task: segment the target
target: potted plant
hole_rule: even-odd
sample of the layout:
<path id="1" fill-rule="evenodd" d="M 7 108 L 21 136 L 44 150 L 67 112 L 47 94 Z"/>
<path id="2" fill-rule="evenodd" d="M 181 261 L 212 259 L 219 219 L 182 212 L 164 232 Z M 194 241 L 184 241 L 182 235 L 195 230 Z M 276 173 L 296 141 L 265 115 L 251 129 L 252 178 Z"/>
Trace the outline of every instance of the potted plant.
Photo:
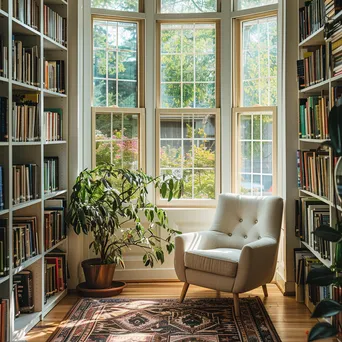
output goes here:
<path id="1" fill-rule="evenodd" d="M 71 224 L 76 234 L 92 234 L 93 239 L 89 246 L 99 258 L 86 260 L 82 262 L 87 288 L 105 289 L 111 287 L 115 266 L 119 264 L 124 268 L 123 251 L 133 246 L 139 247 L 144 251 L 143 260 L 145 266 L 153 267 L 155 261 L 164 262 L 164 245 L 170 254 L 174 248 L 172 237 L 179 232 L 169 227 L 167 215 L 164 210 L 149 202 L 147 197 L 149 186 L 160 190 L 162 196 L 170 201 L 175 197 L 180 198 L 183 186 L 183 181 L 172 176 L 151 177 L 140 171 L 132 171 L 125 169 L 117 169 L 113 164 L 102 164 L 94 169 L 82 171 L 77 178 L 71 196 L 66 222 Z M 158 233 L 159 228 L 164 234 Z"/>

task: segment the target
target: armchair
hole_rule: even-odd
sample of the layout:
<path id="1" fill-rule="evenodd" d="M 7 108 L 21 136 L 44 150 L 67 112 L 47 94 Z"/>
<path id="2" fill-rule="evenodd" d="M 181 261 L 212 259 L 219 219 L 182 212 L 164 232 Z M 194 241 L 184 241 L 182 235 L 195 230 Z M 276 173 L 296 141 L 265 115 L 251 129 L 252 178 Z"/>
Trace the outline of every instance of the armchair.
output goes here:
<path id="1" fill-rule="evenodd" d="M 233 293 L 234 301 L 234 309 L 236 316 L 240 316 L 239 294 L 261 286 L 263 287 L 264 295 L 267 296 L 266 284 L 272 280 L 276 268 L 278 248 L 282 221 L 283 207 L 283 200 L 279 197 L 272 196 L 268 197 L 256 197 L 227 194 L 220 194 L 213 224 L 209 231 L 188 233 L 177 236 L 175 240 L 175 269 L 177 276 L 184 284 L 180 299 L 183 302 L 190 284 L 201 286 L 221 291 Z"/>

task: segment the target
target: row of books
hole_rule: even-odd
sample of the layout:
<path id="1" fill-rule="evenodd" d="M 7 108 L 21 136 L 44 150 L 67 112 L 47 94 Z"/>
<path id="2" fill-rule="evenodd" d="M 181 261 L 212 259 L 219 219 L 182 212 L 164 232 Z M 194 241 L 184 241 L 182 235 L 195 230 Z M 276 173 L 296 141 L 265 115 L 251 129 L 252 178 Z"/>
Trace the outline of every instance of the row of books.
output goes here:
<path id="1" fill-rule="evenodd" d="M 330 60 L 332 76 L 336 76 L 342 74 L 342 26 L 340 26 L 338 31 L 331 37 L 330 46 L 330 56 L 331 60 Z"/>
<path id="2" fill-rule="evenodd" d="M 56 198 L 50 200 L 46 200 L 44 204 L 44 241 L 45 251 L 51 248 L 59 242 L 66 238 L 65 212 L 66 204 L 66 199 Z"/>
<path id="3" fill-rule="evenodd" d="M 323 27 L 325 22 L 325 4 L 323 0 L 313 0 L 309 1 L 305 1 L 304 7 L 299 8 L 299 34 L 300 42 L 304 40 L 313 33 Z"/>
<path id="4" fill-rule="evenodd" d="M 8 141 L 8 122 L 7 118 L 8 106 L 8 99 L 5 97 L 0 97 L 0 141 L 4 142 L 7 141 Z"/>
<path id="5" fill-rule="evenodd" d="M 318 150 L 298 150 L 297 155 L 298 184 L 301 189 L 305 190 L 326 198 L 330 198 L 329 193 L 329 175 L 330 170 L 329 163 L 330 163 L 329 152 L 324 150 L 316 151 Z"/>
<path id="6" fill-rule="evenodd" d="M 37 98 L 33 100 L 24 100 L 21 102 L 13 102 L 12 121 L 12 140 L 15 142 L 27 142 L 40 141 L 40 129 L 39 108 L 38 104 L 39 100 L 39 95 L 32 95 Z"/>
<path id="7" fill-rule="evenodd" d="M 63 60 L 57 60 L 55 61 L 45 61 L 44 76 L 45 74 L 44 81 L 44 88 L 50 91 L 61 93 L 65 93 L 65 64 Z"/>
<path id="8" fill-rule="evenodd" d="M 39 8 L 38 1 L 34 0 L 13 0 L 13 17 L 37 30 L 39 29 L 39 18 L 40 20 L 39 12 Z"/>
<path id="9" fill-rule="evenodd" d="M 30 270 L 23 270 L 13 276 L 13 293 L 14 299 L 15 317 L 18 318 L 22 314 L 27 313 L 31 313 L 34 311 L 33 288 L 34 288 L 33 283 L 33 272 Z"/>
<path id="10" fill-rule="evenodd" d="M 299 116 L 299 137 L 305 139 L 329 139 L 328 123 L 329 103 L 329 96 L 311 96 L 304 99 L 300 99 Z"/>
<path id="11" fill-rule="evenodd" d="M 61 108 L 52 108 L 50 109 L 45 109 L 44 116 L 45 139 L 47 141 L 58 141 L 63 140 L 63 113 Z"/>
<path id="12" fill-rule="evenodd" d="M 12 165 L 13 171 L 13 204 L 15 205 L 21 203 L 39 198 L 39 180 L 38 182 L 39 169 L 37 164 L 24 164 L 20 165 Z"/>
<path id="13" fill-rule="evenodd" d="M 67 46 L 67 20 L 54 11 L 50 8 L 48 6 L 44 5 L 44 34 L 64 46 Z"/>
<path id="14" fill-rule="evenodd" d="M 342 302 L 342 287 L 338 286 L 332 286 L 332 299 L 337 302 L 340 303 Z M 332 317 L 332 324 L 339 332 L 340 334 L 342 331 L 342 314 L 340 311 L 338 314 Z"/>
<path id="15" fill-rule="evenodd" d="M 8 220 L 6 219 L 0 219 L 0 277 L 3 277 L 9 274 L 9 267 L 8 240 L 8 236 L 7 232 L 8 226 Z"/>
<path id="16" fill-rule="evenodd" d="M 15 40 L 15 37 L 13 36 L 12 48 L 13 50 L 13 79 L 19 82 L 25 83 L 34 86 L 38 87 L 40 83 L 40 63 L 39 50 L 38 46 L 28 47 L 24 47 L 23 42 L 19 40 Z"/>
<path id="17" fill-rule="evenodd" d="M 304 58 L 297 61 L 297 75 L 298 79 L 299 89 L 300 90 L 323 81 L 326 79 L 327 72 L 326 53 L 326 45 L 321 45 L 308 48 L 308 51 L 304 53 Z"/>
<path id="18" fill-rule="evenodd" d="M 28 216 L 24 217 L 13 217 L 13 263 L 14 267 L 19 267 L 22 263 L 39 254 L 39 248 L 38 225 L 37 216 Z"/>
<path id="19" fill-rule="evenodd" d="M 327 298 L 331 298 L 332 292 L 332 286 L 324 286 L 310 285 L 306 283 L 306 281 L 308 274 L 312 269 L 317 268 L 325 267 L 311 252 L 304 248 L 294 248 L 294 263 L 296 290 L 296 298 L 297 302 L 304 302 L 311 312 L 313 312 L 316 305 L 322 300 Z"/>
<path id="20" fill-rule="evenodd" d="M 325 14 L 327 19 L 329 20 L 333 18 L 338 12 L 342 10 L 342 1 L 340 0 L 325 0 Z"/>
<path id="21" fill-rule="evenodd" d="M 44 281 L 45 289 L 44 293 L 45 295 L 45 303 L 48 298 L 56 294 L 64 291 L 67 287 L 67 279 L 68 275 L 67 268 L 67 261 L 66 252 L 60 249 L 56 248 L 53 251 L 47 254 L 44 261 L 45 269 L 45 277 Z"/>
<path id="22" fill-rule="evenodd" d="M 8 48 L 9 47 L 5 46 L 5 41 L 2 35 L 0 35 L 0 76 L 3 77 L 8 78 Z"/>
<path id="23" fill-rule="evenodd" d="M 325 27 L 325 38 L 330 41 L 332 40 L 336 40 L 341 37 L 342 19 L 340 16 L 338 18 L 327 23 Z M 337 7 L 339 10 L 340 12 L 341 8 L 341 0 L 337 0 L 339 1 L 339 7 Z"/>
<path id="24" fill-rule="evenodd" d="M 48 193 L 53 192 L 59 190 L 59 161 L 58 157 L 48 157 L 44 158 L 44 193 Z"/>
<path id="25" fill-rule="evenodd" d="M 8 328 L 9 318 L 9 300 L 7 299 L 0 299 L 0 342 L 5 342 L 9 341 L 9 332 L 7 326 Z"/>
<path id="26" fill-rule="evenodd" d="M 296 236 L 308 244 L 311 248 L 319 253 L 323 259 L 331 260 L 331 243 L 315 236 L 313 233 L 317 228 L 323 225 L 330 225 L 330 221 L 329 206 L 326 204 L 312 197 L 300 197 L 296 202 L 295 210 L 296 216 L 296 222 L 295 226 Z"/>

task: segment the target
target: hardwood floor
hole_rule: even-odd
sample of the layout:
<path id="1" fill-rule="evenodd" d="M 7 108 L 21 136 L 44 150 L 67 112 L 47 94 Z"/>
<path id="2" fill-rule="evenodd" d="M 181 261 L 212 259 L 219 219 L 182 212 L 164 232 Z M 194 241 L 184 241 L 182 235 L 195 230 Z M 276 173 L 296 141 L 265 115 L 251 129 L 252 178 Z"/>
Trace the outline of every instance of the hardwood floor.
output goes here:
<path id="1" fill-rule="evenodd" d="M 264 302 L 264 304 L 283 342 L 302 342 L 307 341 L 307 333 L 310 329 L 318 321 L 315 319 L 311 319 L 309 311 L 304 304 L 297 303 L 294 297 L 284 297 L 274 283 L 268 286 L 268 297 L 264 298 L 262 287 L 240 296 L 260 296 Z M 53 332 L 79 298 L 76 294 L 70 294 L 62 300 L 60 304 L 53 309 L 27 336 L 27 341 L 32 342 L 45 342 Z M 119 297 L 138 298 L 179 298 L 183 284 L 179 282 L 170 282 L 166 283 L 129 283 L 123 292 Z M 199 298 L 200 297 L 216 297 L 216 291 L 211 290 L 191 285 L 187 293 L 187 297 Z M 228 297 L 233 295 L 221 293 L 221 297 Z"/>

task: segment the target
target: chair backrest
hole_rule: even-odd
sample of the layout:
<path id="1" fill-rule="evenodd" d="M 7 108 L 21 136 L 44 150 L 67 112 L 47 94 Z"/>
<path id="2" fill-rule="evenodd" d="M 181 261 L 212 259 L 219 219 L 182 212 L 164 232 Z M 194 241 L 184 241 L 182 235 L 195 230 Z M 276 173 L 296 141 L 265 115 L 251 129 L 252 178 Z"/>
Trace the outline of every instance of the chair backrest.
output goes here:
<path id="1" fill-rule="evenodd" d="M 278 243 L 280 234 L 282 221 L 283 209 L 283 202 L 282 198 L 274 196 L 262 197 L 256 197 L 232 194 L 220 194 L 219 199 L 213 224 L 211 230 L 221 232 L 227 234 L 230 239 L 225 239 L 228 243 L 230 248 L 242 249 L 244 245 L 265 237 L 274 238 Z"/>

